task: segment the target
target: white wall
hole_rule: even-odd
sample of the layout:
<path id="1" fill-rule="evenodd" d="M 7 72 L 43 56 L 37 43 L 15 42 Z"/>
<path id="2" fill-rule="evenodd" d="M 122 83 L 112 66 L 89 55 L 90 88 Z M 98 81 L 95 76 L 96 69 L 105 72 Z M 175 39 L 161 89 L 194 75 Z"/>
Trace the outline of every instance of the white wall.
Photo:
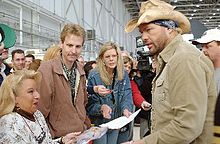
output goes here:
<path id="1" fill-rule="evenodd" d="M 28 25 L 23 23 L 23 31 L 29 30 L 32 34 L 23 34 L 23 40 L 27 47 L 34 47 L 45 48 L 52 44 L 57 43 L 59 39 L 59 34 L 61 30 L 65 23 L 76 23 L 82 25 L 85 29 L 90 30 L 95 30 L 96 39 L 89 41 L 85 42 L 85 50 L 84 54 L 87 60 L 93 59 L 96 57 L 99 50 L 100 44 L 109 41 L 115 42 L 126 50 L 134 53 L 136 45 L 135 38 L 139 33 L 136 31 L 132 33 L 128 34 L 124 32 L 124 28 L 126 24 L 130 19 L 130 16 L 121 0 L 10 0 L 6 0 L 2 2 L 10 7 L 14 4 L 18 6 L 6 13 L 13 13 L 18 19 L 17 22 L 19 26 L 19 19 L 21 19 L 20 12 L 20 8 L 22 8 L 22 19 L 33 24 Z M 17 42 L 18 46 L 20 44 Z"/>

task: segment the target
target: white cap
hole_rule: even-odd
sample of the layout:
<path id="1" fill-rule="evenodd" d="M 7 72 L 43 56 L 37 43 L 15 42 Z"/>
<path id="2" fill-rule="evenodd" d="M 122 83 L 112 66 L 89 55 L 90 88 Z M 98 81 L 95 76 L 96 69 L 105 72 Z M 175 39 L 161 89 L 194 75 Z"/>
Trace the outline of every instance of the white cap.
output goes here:
<path id="1" fill-rule="evenodd" d="M 220 30 L 218 29 L 211 29 L 206 31 L 205 31 L 201 37 L 202 38 L 197 39 L 192 41 L 192 43 L 196 45 L 197 44 L 201 44 L 208 43 L 214 41 L 220 41 Z"/>

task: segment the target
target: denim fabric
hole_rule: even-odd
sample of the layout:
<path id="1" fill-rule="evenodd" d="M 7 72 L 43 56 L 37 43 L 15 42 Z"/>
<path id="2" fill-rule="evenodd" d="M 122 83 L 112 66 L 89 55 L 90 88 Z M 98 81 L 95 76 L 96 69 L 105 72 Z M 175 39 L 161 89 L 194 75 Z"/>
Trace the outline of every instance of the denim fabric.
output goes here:
<path id="1" fill-rule="evenodd" d="M 127 108 L 128 110 L 132 112 L 133 105 L 131 88 L 130 84 L 130 80 L 127 73 L 125 71 L 124 78 L 124 79 L 120 81 L 117 80 L 117 76 L 116 75 L 115 83 L 113 91 L 114 95 L 115 103 L 113 103 L 112 93 L 105 96 L 101 96 L 96 93 L 97 94 L 89 94 L 88 102 L 87 107 L 87 112 L 93 124 L 98 125 L 105 123 L 111 120 L 119 117 L 122 116 L 123 111 Z M 103 85 L 107 87 L 109 89 L 111 89 L 112 86 L 108 85 L 105 85 L 101 80 L 99 72 L 95 69 L 90 72 L 88 80 L 88 86 L 86 87 L 92 87 L 96 85 Z M 111 119 L 107 119 L 103 118 L 101 111 L 101 105 L 104 105 L 102 104 L 106 104 L 112 108 Z"/>
<path id="2" fill-rule="evenodd" d="M 108 130 L 107 133 L 100 138 L 93 141 L 93 144 L 117 144 L 118 134 L 119 134 L 119 130 Z"/>

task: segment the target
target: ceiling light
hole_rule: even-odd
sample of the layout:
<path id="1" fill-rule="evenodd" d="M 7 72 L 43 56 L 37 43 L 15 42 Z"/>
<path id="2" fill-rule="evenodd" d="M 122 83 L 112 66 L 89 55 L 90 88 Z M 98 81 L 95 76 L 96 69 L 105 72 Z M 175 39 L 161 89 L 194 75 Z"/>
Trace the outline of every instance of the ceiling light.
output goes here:
<path id="1" fill-rule="evenodd" d="M 193 12 L 196 12 L 198 10 L 194 9 Z"/>
<path id="2" fill-rule="evenodd" d="M 194 16 L 194 14 L 191 14 L 191 16 Z"/>
<path id="3" fill-rule="evenodd" d="M 208 22 L 209 22 L 209 20 L 205 20 Z"/>
<path id="4" fill-rule="evenodd" d="M 206 23 L 203 24 L 206 25 Z"/>
<path id="5" fill-rule="evenodd" d="M 216 10 L 219 11 L 219 9 Z"/>
<path id="6" fill-rule="evenodd" d="M 201 2 L 204 0 L 199 0 Z"/>
<path id="7" fill-rule="evenodd" d="M 212 19 L 212 17 L 209 17 L 209 19 Z"/>
<path id="8" fill-rule="evenodd" d="M 196 7 L 200 7 L 200 5 L 196 5 Z"/>
<path id="9" fill-rule="evenodd" d="M 217 26 L 220 27 L 220 25 Z"/>
<path id="10" fill-rule="evenodd" d="M 213 13 L 213 15 L 216 15 L 216 13 Z"/>
<path id="11" fill-rule="evenodd" d="M 177 0 L 174 0 L 175 3 L 177 3 Z"/>
<path id="12" fill-rule="evenodd" d="M 188 18 L 191 19 L 192 19 L 192 17 Z"/>

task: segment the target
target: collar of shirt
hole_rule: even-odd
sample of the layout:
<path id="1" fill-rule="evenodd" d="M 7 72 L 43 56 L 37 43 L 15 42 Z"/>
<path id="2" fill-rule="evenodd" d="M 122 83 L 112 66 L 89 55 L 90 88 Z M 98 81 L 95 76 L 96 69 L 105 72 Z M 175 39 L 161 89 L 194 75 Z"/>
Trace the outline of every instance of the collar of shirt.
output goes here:
<path id="1" fill-rule="evenodd" d="M 165 47 L 159 55 L 165 63 L 167 63 L 174 53 L 177 48 L 177 46 L 173 46 L 173 45 L 177 45 L 175 44 L 182 42 L 180 41 L 184 41 L 181 35 L 179 34 Z"/>

